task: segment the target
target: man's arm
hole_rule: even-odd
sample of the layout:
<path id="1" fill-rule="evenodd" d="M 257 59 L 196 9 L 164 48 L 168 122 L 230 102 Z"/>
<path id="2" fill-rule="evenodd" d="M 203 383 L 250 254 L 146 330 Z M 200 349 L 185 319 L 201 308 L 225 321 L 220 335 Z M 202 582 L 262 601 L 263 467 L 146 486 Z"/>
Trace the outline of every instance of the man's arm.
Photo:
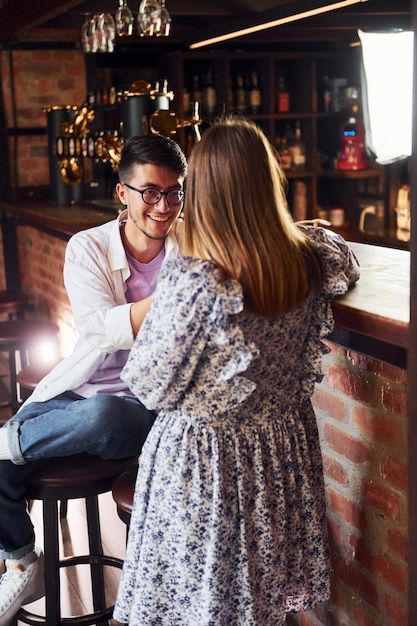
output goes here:
<path id="1" fill-rule="evenodd" d="M 148 311 L 152 301 L 152 296 L 148 296 L 148 297 L 141 300 L 132 304 L 130 310 L 130 319 L 133 333 L 135 338 L 137 334 Z"/>

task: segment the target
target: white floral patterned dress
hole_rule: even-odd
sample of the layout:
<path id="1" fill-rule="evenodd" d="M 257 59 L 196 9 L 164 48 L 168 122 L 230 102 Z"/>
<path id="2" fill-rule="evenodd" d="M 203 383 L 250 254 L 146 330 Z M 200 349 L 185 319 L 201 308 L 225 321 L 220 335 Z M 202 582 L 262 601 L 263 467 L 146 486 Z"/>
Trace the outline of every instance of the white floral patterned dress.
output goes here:
<path id="1" fill-rule="evenodd" d="M 286 612 L 304 610 L 328 598 L 330 574 L 321 457 L 315 417 L 310 401 L 315 382 L 321 379 L 321 355 L 327 350 L 320 339 L 332 330 L 331 298 L 344 293 L 359 276 L 357 262 L 342 238 L 323 229 L 306 228 L 322 258 L 326 272 L 320 296 L 311 297 L 302 307 L 272 320 L 244 313 L 241 286 L 235 281 L 224 282 L 214 263 L 182 257 L 167 262 L 161 273 L 151 309 L 141 328 L 122 377 L 147 407 L 161 411 L 142 449 L 126 558 L 114 614 L 116 620 L 135 626 L 275 626 L 283 623 Z"/>

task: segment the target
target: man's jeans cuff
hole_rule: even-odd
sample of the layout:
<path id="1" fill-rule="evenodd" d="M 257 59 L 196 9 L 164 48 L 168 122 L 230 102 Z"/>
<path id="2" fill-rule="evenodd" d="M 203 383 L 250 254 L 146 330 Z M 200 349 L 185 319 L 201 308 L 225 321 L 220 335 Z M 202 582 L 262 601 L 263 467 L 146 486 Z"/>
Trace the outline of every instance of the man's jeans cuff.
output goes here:
<path id="1" fill-rule="evenodd" d="M 11 457 L 11 461 L 16 465 L 22 465 L 26 463 L 21 450 L 19 442 L 19 433 L 21 422 L 17 419 L 11 419 L 6 423 L 7 431 L 7 436 L 8 446 L 10 451 Z"/>

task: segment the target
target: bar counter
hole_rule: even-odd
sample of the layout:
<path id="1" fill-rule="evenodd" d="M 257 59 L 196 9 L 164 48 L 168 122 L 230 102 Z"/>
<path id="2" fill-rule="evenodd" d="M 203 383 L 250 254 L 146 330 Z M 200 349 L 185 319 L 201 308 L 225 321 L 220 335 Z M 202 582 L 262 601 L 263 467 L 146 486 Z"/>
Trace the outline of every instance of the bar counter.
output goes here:
<path id="1" fill-rule="evenodd" d="M 409 291 L 410 253 L 404 250 L 351 242 L 361 266 L 361 277 L 358 283 L 344 296 L 336 300 L 333 305 L 336 328 L 330 339 L 344 346 L 383 360 L 405 369 L 407 360 L 409 313 Z M 14 284 L 17 264 L 15 230 L 19 224 L 26 224 L 65 240 L 78 231 L 104 223 L 115 218 L 122 206 L 118 201 L 93 201 L 82 205 L 60 206 L 36 203 L 14 204 L 0 203 L 7 284 Z"/>

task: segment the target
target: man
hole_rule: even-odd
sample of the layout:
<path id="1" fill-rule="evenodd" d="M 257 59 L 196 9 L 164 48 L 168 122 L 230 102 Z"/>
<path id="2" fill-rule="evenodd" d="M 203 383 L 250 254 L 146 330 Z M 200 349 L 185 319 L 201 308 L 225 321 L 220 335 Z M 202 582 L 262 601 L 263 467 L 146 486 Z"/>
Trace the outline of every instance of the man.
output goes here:
<path id="1" fill-rule="evenodd" d="M 0 579 L 0 625 L 8 626 L 21 606 L 43 596 L 43 554 L 35 545 L 33 525 L 27 512 L 23 491 L 28 475 L 52 458 L 85 452 L 112 459 L 138 455 L 156 416 L 134 397 L 120 378 L 120 373 L 148 308 L 160 269 L 167 257 L 178 252 L 179 216 L 184 200 L 183 182 L 187 172 L 186 158 L 174 140 L 153 135 L 132 137 L 124 146 L 119 166 L 119 182 L 116 187 L 119 198 L 126 208 L 116 220 L 81 232 L 72 237 L 67 246 L 64 267 L 64 280 L 70 301 L 79 338 L 72 354 L 63 360 L 40 382 L 30 398 L 0 431 L 0 558 L 5 560 L 6 571 Z"/>

